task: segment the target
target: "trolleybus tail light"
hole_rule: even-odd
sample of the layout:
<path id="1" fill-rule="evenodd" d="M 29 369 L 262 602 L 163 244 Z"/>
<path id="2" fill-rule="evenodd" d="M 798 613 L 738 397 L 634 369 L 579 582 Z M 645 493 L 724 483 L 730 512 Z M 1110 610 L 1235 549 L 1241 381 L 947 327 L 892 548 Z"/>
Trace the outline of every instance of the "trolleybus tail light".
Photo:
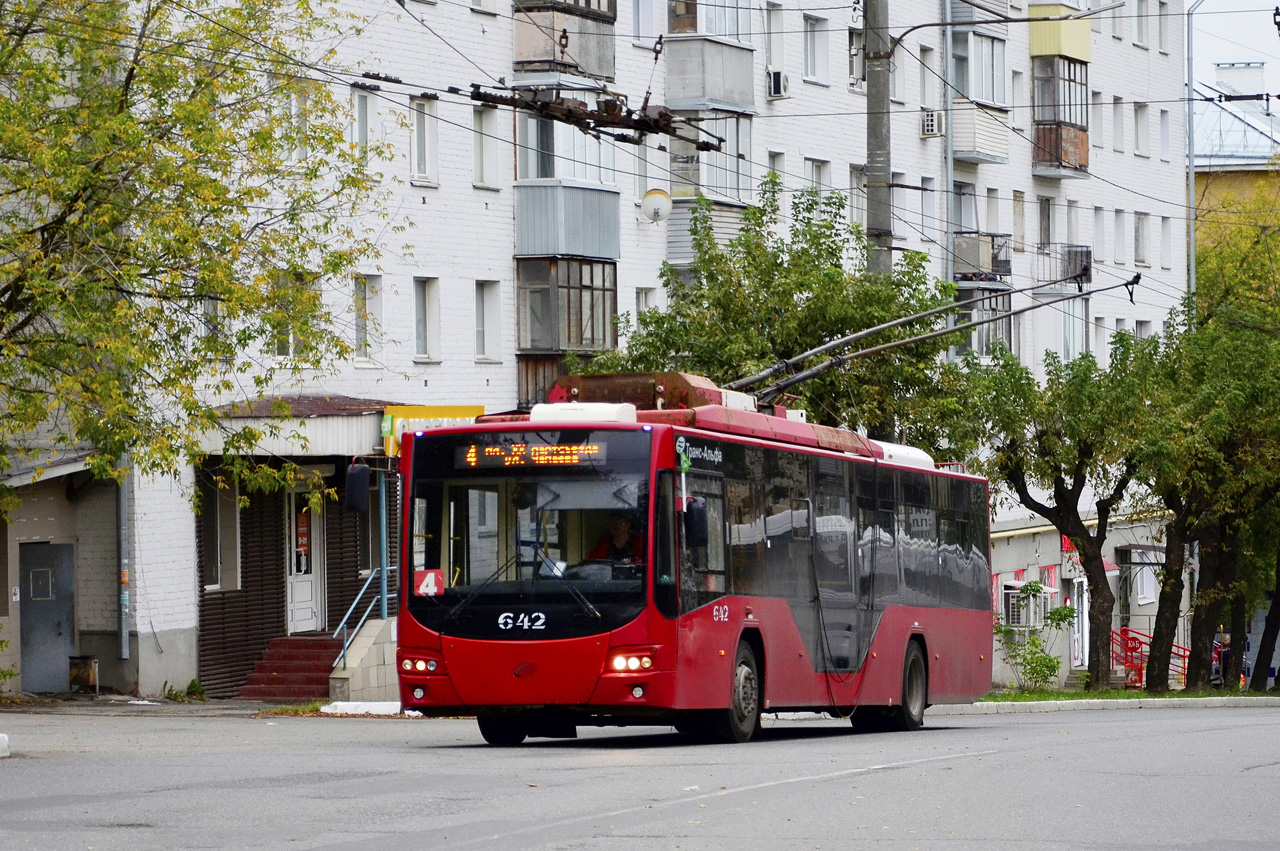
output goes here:
<path id="1" fill-rule="evenodd" d="M 618 648 L 611 651 L 607 665 L 612 672 L 626 672 L 647 671 L 654 666 L 654 655 L 652 649 L 628 648 Z"/>

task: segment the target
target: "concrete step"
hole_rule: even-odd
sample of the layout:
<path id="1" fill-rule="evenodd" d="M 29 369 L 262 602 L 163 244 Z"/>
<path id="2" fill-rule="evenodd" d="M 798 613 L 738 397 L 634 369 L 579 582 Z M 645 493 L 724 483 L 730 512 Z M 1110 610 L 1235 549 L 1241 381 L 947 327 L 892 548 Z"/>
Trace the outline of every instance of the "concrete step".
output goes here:
<path id="1" fill-rule="evenodd" d="M 245 686 L 241 691 L 239 699 L 287 702 L 296 702 L 300 703 L 329 698 L 327 682 L 322 689 L 293 686 Z"/>
<path id="2" fill-rule="evenodd" d="M 319 673 L 280 673 L 276 672 L 254 673 L 250 674 L 247 680 L 246 686 L 294 686 L 317 687 L 323 686 L 327 689 L 330 672 L 326 671 Z"/>

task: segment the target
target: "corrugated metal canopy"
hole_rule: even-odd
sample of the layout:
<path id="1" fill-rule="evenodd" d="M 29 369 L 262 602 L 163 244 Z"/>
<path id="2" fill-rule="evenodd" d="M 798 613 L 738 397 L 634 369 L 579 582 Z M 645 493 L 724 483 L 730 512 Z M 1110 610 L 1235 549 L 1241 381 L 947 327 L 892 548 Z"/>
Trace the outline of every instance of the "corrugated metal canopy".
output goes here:
<path id="1" fill-rule="evenodd" d="M 294 456 L 362 455 L 381 451 L 383 410 L 390 405 L 404 404 L 399 402 L 358 398 L 334 394 L 319 395 L 279 395 L 224 406 L 218 410 L 238 428 L 248 425 L 265 433 L 257 448 L 261 453 Z M 202 449 L 213 454 L 224 452 L 222 436 L 215 432 L 205 435 L 201 442 Z"/>

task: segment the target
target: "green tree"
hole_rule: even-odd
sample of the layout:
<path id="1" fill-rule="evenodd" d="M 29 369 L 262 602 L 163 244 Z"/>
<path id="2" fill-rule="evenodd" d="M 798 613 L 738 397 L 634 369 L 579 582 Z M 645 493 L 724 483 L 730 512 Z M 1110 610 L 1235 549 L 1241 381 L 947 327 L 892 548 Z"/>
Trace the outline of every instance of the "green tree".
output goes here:
<path id="1" fill-rule="evenodd" d="M 1106 579 L 1102 553 L 1113 516 L 1132 484 L 1136 465 L 1137 442 L 1145 417 L 1144 362 L 1150 359 L 1156 341 L 1139 341 L 1124 333 L 1114 337 L 1108 366 L 1102 369 L 1090 352 L 1066 363 L 1051 352 L 1046 354 L 1044 384 L 1038 384 L 1031 371 L 1006 350 L 997 352 L 987 365 L 970 358 L 967 365 L 973 426 L 979 431 L 976 443 L 984 448 L 972 465 L 987 476 L 998 493 L 1043 517 L 1075 544 L 1089 587 L 1089 688 L 1106 688 L 1110 681 L 1110 635 L 1115 598 Z"/>
<path id="2" fill-rule="evenodd" d="M 110 476 L 126 453 L 133 469 L 165 473 L 199 456 L 200 435 L 221 428 L 229 453 L 249 452 L 261 434 L 231 427 L 217 406 L 261 396 L 290 377 L 347 353 L 323 288 L 348 282 L 356 262 L 373 254 L 372 243 L 351 224 L 372 198 L 366 152 L 346 140 L 347 104 L 311 65 L 326 60 L 344 33 L 325 4 L 282 0 L 13 1 L 0 8 L 0 235 L 0 472 L 18 457 L 76 445 L 93 447 L 92 470 Z"/>
<path id="3" fill-rule="evenodd" d="M 661 276 L 670 302 L 665 310 L 642 311 L 633 326 L 629 314 L 619 320 L 626 348 L 598 356 L 587 368 L 593 372 L 639 372 L 678 370 L 705 375 L 722 385 L 758 372 L 831 340 L 952 301 L 955 289 L 949 284 L 927 278 L 924 255 L 909 252 L 900 258 L 891 277 L 874 276 L 865 272 L 866 243 L 859 229 L 849 226 L 845 196 L 806 190 L 792 198 L 789 226 L 784 228 L 777 175 L 770 175 L 762 186 L 757 204 L 744 210 L 741 231 L 722 245 L 712 227 L 710 202 L 699 198 L 691 222 L 694 259 L 688 270 L 665 265 Z M 940 339 L 907 346 L 836 369 L 793 389 L 814 421 L 867 428 L 873 436 L 935 448 L 943 442 L 949 420 L 959 414 L 958 371 L 938 357 L 950 340 Z M 900 328 L 866 341 L 867 346 L 910 337 L 935 328 L 936 318 Z"/>

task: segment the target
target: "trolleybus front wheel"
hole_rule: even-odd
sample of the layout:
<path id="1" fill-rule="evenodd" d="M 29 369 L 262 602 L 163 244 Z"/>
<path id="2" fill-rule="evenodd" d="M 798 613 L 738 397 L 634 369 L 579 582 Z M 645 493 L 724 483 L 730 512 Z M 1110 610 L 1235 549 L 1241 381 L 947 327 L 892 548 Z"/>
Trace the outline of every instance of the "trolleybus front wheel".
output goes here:
<path id="1" fill-rule="evenodd" d="M 760 713 L 761 697 L 757 663 L 754 652 L 747 642 L 739 642 L 731 685 L 729 707 L 717 713 L 714 726 L 716 736 L 719 740 L 730 743 L 741 743 L 749 741 L 760 728 Z"/>
<path id="2" fill-rule="evenodd" d="M 924 713 L 927 703 L 927 670 L 924 655 L 918 642 L 910 641 L 904 659 L 902 695 L 901 704 L 890 712 L 889 717 L 891 728 L 902 731 L 914 731 L 923 727 Z"/>
<path id="3" fill-rule="evenodd" d="M 478 726 L 482 736 L 487 743 L 497 746 L 515 746 L 521 744 L 527 736 L 527 726 L 524 718 L 518 715 L 499 715 L 497 716 L 481 716 L 477 717 Z"/>

